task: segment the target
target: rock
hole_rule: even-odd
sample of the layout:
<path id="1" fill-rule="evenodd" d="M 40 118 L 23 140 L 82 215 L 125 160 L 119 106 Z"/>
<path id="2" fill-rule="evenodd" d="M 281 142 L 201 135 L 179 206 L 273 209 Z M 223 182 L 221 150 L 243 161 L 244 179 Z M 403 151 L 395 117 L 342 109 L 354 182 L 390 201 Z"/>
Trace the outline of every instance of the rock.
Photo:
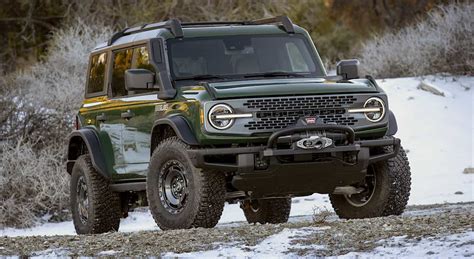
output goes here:
<path id="1" fill-rule="evenodd" d="M 445 96 L 444 92 L 440 90 L 440 89 L 435 86 L 431 84 L 426 82 L 427 81 L 421 81 L 417 88 L 431 93 L 440 96 Z"/>
<path id="2" fill-rule="evenodd" d="M 453 194 L 458 195 L 460 195 L 465 194 L 461 191 L 457 191 Z"/>
<path id="3" fill-rule="evenodd" d="M 474 174 L 474 168 L 472 167 L 467 167 L 469 168 L 465 168 L 463 171 L 463 174 Z"/>

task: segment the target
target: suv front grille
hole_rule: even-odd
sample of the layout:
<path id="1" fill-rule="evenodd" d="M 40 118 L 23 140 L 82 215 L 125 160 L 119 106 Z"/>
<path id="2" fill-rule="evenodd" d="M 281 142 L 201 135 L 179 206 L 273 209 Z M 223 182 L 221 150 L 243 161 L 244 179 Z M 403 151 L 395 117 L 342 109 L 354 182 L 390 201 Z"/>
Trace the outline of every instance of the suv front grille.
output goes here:
<path id="1" fill-rule="evenodd" d="M 251 110 L 256 110 L 256 120 L 247 122 L 244 126 L 250 130 L 273 130 L 285 128 L 296 123 L 299 118 L 309 116 L 314 116 L 322 119 L 324 123 L 334 123 L 340 125 L 353 125 L 358 121 L 353 117 L 346 114 L 345 108 L 350 107 L 357 99 L 352 96 L 339 95 L 337 96 L 321 96 L 299 97 L 293 97 L 258 99 L 247 100 L 243 105 Z"/>
<path id="2" fill-rule="evenodd" d="M 292 110 L 315 109 L 333 108 L 349 106 L 353 104 L 357 99 L 353 96 L 338 95 L 336 96 L 320 96 L 298 97 L 273 98 L 263 99 L 257 99 L 247 100 L 243 105 L 250 109 L 258 109 L 262 111 L 279 110 L 291 109 Z"/>

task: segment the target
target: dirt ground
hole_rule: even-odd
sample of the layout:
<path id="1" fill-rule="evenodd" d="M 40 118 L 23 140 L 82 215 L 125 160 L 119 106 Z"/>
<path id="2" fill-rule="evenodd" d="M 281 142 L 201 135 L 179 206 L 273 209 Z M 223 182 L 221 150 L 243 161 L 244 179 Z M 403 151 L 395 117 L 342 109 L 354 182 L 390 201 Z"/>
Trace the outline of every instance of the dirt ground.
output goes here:
<path id="1" fill-rule="evenodd" d="M 9 255 L 24 256 L 47 255 L 87 256 L 104 255 L 103 251 L 114 251 L 114 256 L 159 256 L 165 253 L 184 253 L 198 251 L 212 250 L 223 244 L 230 244 L 250 250 L 264 239 L 280 232 L 284 229 L 299 229 L 305 234 L 291 240 L 293 247 L 287 252 L 295 255 L 304 256 L 328 256 L 341 255 L 350 252 L 358 252 L 369 251 L 375 248 L 380 240 L 400 236 L 415 240 L 432 236 L 447 235 L 472 231 L 472 224 L 474 220 L 474 203 L 463 203 L 417 206 L 409 206 L 403 216 L 392 216 L 388 217 L 356 220 L 340 220 L 332 213 L 322 221 L 320 216 L 316 222 L 311 216 L 291 218 L 289 223 L 276 225 L 249 225 L 242 222 L 219 225 L 212 229 L 198 229 L 163 231 L 147 231 L 128 233 L 110 233 L 97 235 L 63 236 L 0 237 L 0 257 Z M 325 249 L 310 248 L 318 246 Z"/>

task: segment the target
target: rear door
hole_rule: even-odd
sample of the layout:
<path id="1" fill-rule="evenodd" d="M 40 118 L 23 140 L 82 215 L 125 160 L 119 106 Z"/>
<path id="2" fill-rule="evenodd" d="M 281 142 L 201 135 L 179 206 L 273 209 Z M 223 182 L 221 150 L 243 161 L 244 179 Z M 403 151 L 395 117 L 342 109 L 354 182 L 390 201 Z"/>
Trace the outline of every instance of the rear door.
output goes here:
<path id="1" fill-rule="evenodd" d="M 86 85 L 86 94 L 84 103 L 80 110 L 80 113 L 83 117 L 81 121 L 84 126 L 94 128 L 98 133 L 99 139 L 101 143 L 101 150 L 106 159 L 107 171 L 111 172 L 113 177 L 117 176 L 114 166 L 116 162 L 114 161 L 120 161 L 120 154 L 116 150 L 115 145 L 121 141 L 121 131 L 116 124 L 113 119 L 109 114 L 111 107 L 111 103 L 107 95 L 107 90 L 106 83 L 108 79 L 108 74 L 111 64 L 111 57 L 112 53 L 108 51 L 92 54 L 89 63 L 89 67 Z"/>

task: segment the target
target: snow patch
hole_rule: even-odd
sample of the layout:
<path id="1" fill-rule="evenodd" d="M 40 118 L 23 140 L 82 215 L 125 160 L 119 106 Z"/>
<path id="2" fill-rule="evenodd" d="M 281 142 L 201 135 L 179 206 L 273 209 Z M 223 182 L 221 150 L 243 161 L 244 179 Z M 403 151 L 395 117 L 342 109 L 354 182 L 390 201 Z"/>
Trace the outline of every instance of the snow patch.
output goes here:
<path id="1" fill-rule="evenodd" d="M 463 233 L 444 236 L 425 237 L 420 239 L 409 239 L 405 236 L 399 237 L 395 237 L 385 240 L 379 241 L 382 245 L 369 252 L 352 252 L 341 256 L 337 256 L 337 258 L 417 258 L 429 257 L 442 258 L 449 258 L 474 257 L 474 231 Z"/>
<path id="2" fill-rule="evenodd" d="M 110 256 L 114 255 L 118 253 L 120 253 L 120 251 L 110 250 L 106 250 L 108 251 L 103 251 L 99 253 L 98 252 L 98 256 Z"/>
<path id="3" fill-rule="evenodd" d="M 62 248 L 49 248 L 51 249 L 42 250 L 44 251 L 33 252 L 31 257 L 30 258 L 40 259 L 47 258 L 55 257 L 56 258 L 64 258 L 68 257 L 69 253 L 70 252 L 66 249 Z"/>
<path id="4" fill-rule="evenodd" d="M 444 77 L 428 76 L 423 78 L 403 78 L 379 80 L 378 82 L 388 95 L 390 108 L 396 116 L 398 124 L 398 132 L 396 136 L 402 140 L 402 144 L 408 152 L 412 175 L 412 183 L 409 204 L 428 204 L 450 202 L 465 202 L 474 200 L 473 193 L 473 175 L 462 173 L 465 168 L 473 166 L 474 156 L 473 152 L 474 140 L 474 133 L 473 90 L 466 90 L 466 86 L 474 86 L 474 77 Z M 436 86 L 441 91 L 450 94 L 445 97 L 434 95 L 416 88 L 422 80 Z M 462 191 L 463 195 L 455 195 L 457 191 Z"/>
<path id="5" fill-rule="evenodd" d="M 297 257 L 288 252 L 290 248 L 309 248 L 313 250 L 324 249 L 326 248 L 324 246 L 315 244 L 310 246 L 305 246 L 298 244 L 293 244 L 292 240 L 296 238 L 303 238 L 312 233 L 319 232 L 329 228 L 327 227 L 305 227 L 307 228 L 293 229 L 284 229 L 280 232 L 265 239 L 255 246 L 244 246 L 237 244 L 222 244 L 217 248 L 213 250 L 178 254 L 174 253 L 167 253 L 162 256 L 166 258 L 171 257 L 194 257 L 205 258 L 228 257 L 236 257 L 240 258 L 255 257 L 273 258 L 290 257 Z"/>

